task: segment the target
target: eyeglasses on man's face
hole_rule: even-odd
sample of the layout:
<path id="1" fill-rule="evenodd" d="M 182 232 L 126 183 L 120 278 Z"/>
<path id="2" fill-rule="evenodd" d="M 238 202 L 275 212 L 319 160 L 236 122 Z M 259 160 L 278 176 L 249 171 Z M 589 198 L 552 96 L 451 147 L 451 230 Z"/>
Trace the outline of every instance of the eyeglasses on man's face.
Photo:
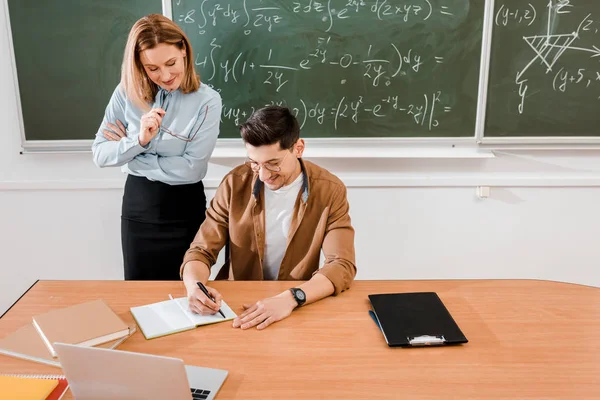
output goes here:
<path id="1" fill-rule="evenodd" d="M 281 172 L 281 166 L 286 158 L 291 152 L 289 150 L 281 160 L 277 162 L 259 163 L 249 159 L 244 163 L 249 166 L 254 172 L 258 173 L 262 167 L 271 172 Z"/>

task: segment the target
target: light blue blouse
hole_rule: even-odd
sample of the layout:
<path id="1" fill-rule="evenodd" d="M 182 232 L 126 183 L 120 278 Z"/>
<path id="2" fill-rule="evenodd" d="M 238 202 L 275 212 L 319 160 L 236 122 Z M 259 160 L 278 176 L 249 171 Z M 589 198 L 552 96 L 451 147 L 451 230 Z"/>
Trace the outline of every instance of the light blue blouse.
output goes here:
<path id="1" fill-rule="evenodd" d="M 192 141 L 188 142 L 173 136 L 161 130 L 153 140 L 145 147 L 141 146 L 138 139 L 140 127 L 140 120 L 144 112 L 129 101 L 120 85 L 115 90 L 106 109 L 103 120 L 92 146 L 94 162 L 100 167 L 121 166 L 122 172 L 173 185 L 196 183 L 205 177 L 208 163 L 218 138 L 222 103 L 220 95 L 207 85 L 201 84 L 199 90 L 185 95 L 179 89 L 169 93 L 161 88 L 156 96 L 153 108 L 162 107 L 166 111 L 161 126 L 180 136 L 190 138 L 196 133 Z M 121 121 L 126 128 L 127 136 L 119 141 L 110 141 L 105 138 L 102 131 L 108 128 L 107 123 L 116 124 L 117 120 Z"/>

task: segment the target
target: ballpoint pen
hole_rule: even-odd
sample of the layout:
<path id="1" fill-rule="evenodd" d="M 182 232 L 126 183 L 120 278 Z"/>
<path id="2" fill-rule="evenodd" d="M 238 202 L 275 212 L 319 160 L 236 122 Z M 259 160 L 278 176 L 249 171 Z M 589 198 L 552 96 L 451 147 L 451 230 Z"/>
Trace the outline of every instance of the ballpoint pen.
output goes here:
<path id="1" fill-rule="evenodd" d="M 206 288 L 202 283 L 198 281 L 197 284 L 198 286 L 201 290 L 211 301 L 215 302 L 215 299 L 211 296 Z M 218 311 L 225 319 L 225 316 L 223 312 L 219 309 Z"/>

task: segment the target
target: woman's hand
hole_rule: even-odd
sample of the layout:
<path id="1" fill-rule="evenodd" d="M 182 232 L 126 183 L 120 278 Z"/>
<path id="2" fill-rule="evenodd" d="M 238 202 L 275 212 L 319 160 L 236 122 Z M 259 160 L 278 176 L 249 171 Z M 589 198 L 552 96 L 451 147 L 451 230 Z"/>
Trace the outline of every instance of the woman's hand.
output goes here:
<path id="1" fill-rule="evenodd" d="M 118 141 L 127 136 L 126 129 L 121 121 L 117 119 L 117 124 L 107 123 L 107 125 L 110 130 L 104 129 L 103 134 L 106 139 L 110 141 Z"/>
<path id="2" fill-rule="evenodd" d="M 140 132 L 139 141 L 142 146 L 145 146 L 158 134 L 162 120 L 162 119 L 165 114 L 165 110 L 158 108 L 154 108 L 145 114 L 141 117 L 140 128 Z"/>

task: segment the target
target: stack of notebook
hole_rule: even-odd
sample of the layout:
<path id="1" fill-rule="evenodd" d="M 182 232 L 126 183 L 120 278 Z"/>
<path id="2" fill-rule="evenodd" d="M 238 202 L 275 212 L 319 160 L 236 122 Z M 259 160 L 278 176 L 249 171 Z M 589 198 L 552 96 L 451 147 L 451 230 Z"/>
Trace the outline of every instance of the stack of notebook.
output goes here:
<path id="1" fill-rule="evenodd" d="M 0 354 L 11 356 L 54 366 L 61 367 L 53 347 L 53 343 L 57 342 L 87 346 L 94 346 L 108 348 L 115 348 L 131 335 L 135 330 L 135 326 L 130 327 L 117 316 L 103 300 L 97 300 L 69 307 L 55 310 L 33 317 L 32 322 L 0 340 Z"/>

